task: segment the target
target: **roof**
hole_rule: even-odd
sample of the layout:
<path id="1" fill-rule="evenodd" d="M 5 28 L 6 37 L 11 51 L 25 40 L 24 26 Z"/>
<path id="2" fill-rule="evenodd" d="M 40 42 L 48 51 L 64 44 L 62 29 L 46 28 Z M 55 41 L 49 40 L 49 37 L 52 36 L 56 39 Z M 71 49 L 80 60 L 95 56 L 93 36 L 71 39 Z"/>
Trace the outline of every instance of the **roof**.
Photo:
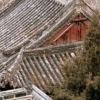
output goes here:
<path id="1" fill-rule="evenodd" d="M 90 3 L 89 5 L 89 0 L 71 0 L 70 2 L 66 0 L 58 1 L 60 0 L 16 0 L 9 6 L 4 7 L 4 9 L 0 11 L 0 50 L 5 53 L 11 53 L 12 55 L 7 58 L 6 61 L 2 62 L 1 60 L 0 65 L 0 76 L 6 75 L 6 77 L 12 78 L 12 77 L 17 80 L 17 84 L 22 87 L 26 86 L 28 80 L 34 84 L 35 86 L 32 85 L 36 90 L 32 89 L 35 91 L 31 93 L 34 94 L 32 95 L 39 97 L 38 99 L 40 99 L 42 93 L 43 100 L 50 100 L 45 98 L 46 95 L 46 98 L 50 98 L 47 95 L 42 92 L 39 91 L 41 90 L 45 91 L 48 89 L 48 85 L 51 84 L 57 84 L 61 85 L 61 84 L 64 79 L 64 75 L 62 71 L 62 68 L 66 59 L 71 59 L 69 60 L 73 61 L 73 57 L 78 56 L 77 51 L 79 51 L 83 48 L 81 46 L 83 42 L 79 42 L 63 44 L 54 46 L 42 47 L 41 46 L 50 38 L 61 28 L 66 24 L 70 22 L 74 17 L 81 13 L 85 16 L 91 20 L 91 15 L 93 14 L 94 10 L 94 9 Z M 40 90 L 36 88 L 37 86 Z M 38 90 L 39 93 L 37 93 L 37 90 Z"/>
<path id="2" fill-rule="evenodd" d="M 38 0 L 40 1 L 32 0 L 25 0 L 20 3 L 20 4 L 15 6 L 13 10 L 8 14 L 0 18 L 0 48 L 4 50 L 9 50 L 15 48 L 16 48 L 21 45 L 22 45 L 27 42 L 31 41 L 32 37 L 36 34 L 38 34 L 42 32 L 47 29 L 50 25 L 52 26 L 56 23 L 53 23 L 54 19 L 56 22 L 60 15 L 62 16 L 61 13 L 64 13 L 66 7 L 64 7 L 64 5 L 59 4 L 54 1 L 48 0 Z"/>
<path id="3" fill-rule="evenodd" d="M 66 5 L 70 2 L 74 1 L 72 0 L 55 0 L 56 2 Z"/>
<path id="4" fill-rule="evenodd" d="M 27 49 L 38 47 L 44 43 L 45 42 L 44 40 L 48 38 L 53 35 L 54 35 L 54 31 L 56 31 L 60 28 L 66 23 L 64 22 L 68 23 L 69 19 L 71 20 L 72 18 L 81 12 L 82 13 L 87 17 L 90 18 L 90 16 L 93 12 L 91 6 L 89 5 L 83 0 L 80 2 L 76 1 L 78 0 L 65 1 L 68 3 L 64 4 L 58 2 L 59 0 L 38 0 L 21 0 L 20 2 L 16 2 L 18 3 L 14 6 L 13 6 L 11 11 L 7 13 L 8 12 L 4 11 L 1 13 L 0 22 L 0 50 L 7 53 L 7 52 L 9 53 L 14 52 L 20 48 L 24 45 Z M 79 6 L 82 4 L 84 6 Z"/>
<path id="5" fill-rule="evenodd" d="M 98 0 L 83 0 L 89 5 L 91 5 L 89 6 L 93 9 L 100 9 L 100 1 Z"/>
<path id="6" fill-rule="evenodd" d="M 49 86 L 51 84 L 57 84 L 61 85 L 62 81 L 64 80 L 64 76 L 62 70 L 63 65 L 64 67 L 64 61 L 65 63 L 66 59 L 70 59 L 72 61 L 73 57 L 75 57 L 77 55 L 76 50 L 80 50 L 82 42 L 75 42 L 77 43 L 65 44 L 55 46 L 51 46 L 47 47 L 34 49 L 30 50 L 25 50 L 21 49 L 17 56 L 16 60 L 11 65 L 11 61 L 13 61 L 13 59 L 4 64 L 4 66 L 10 65 L 5 69 L 3 70 L 1 75 L 6 74 L 6 76 L 10 74 L 9 78 L 13 76 L 16 78 L 18 83 L 20 87 L 26 86 L 27 80 L 28 80 L 38 87 L 40 89 L 44 91 L 46 91 L 48 85 Z"/>
<path id="7" fill-rule="evenodd" d="M 1 9 L 7 4 L 11 1 L 9 0 L 0 0 L 0 9 Z"/>

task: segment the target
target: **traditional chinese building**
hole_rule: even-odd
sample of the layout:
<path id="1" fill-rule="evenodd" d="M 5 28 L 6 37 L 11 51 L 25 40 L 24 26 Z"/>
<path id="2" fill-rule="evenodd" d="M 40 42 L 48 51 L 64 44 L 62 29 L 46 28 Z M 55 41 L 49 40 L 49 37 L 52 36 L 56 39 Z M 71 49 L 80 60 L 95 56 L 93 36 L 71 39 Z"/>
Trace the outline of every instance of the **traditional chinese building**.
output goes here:
<path id="1" fill-rule="evenodd" d="M 0 64 L 0 89 L 2 90 L 6 90 L 5 92 L 1 92 L 0 95 L 1 99 L 3 100 L 8 97 L 12 100 L 52 100 L 49 96 L 45 94 L 47 89 L 48 89 L 49 84 L 53 84 L 54 85 L 58 84 L 61 85 L 64 79 L 64 75 L 62 71 L 62 68 L 66 60 L 66 59 L 70 59 L 72 62 L 74 57 L 78 56 L 78 51 L 79 53 L 82 48 L 82 44 L 84 41 L 85 36 L 90 23 L 91 23 L 92 19 L 91 17 L 94 12 L 95 14 L 95 9 L 99 8 L 99 6 L 100 2 L 96 0 L 93 1 L 89 0 L 11 0 L 11 1 L 6 4 L 8 5 L 3 6 L 1 10 L 0 11 L 0 52 L 1 50 L 0 59 L 1 57 Z M 22 97 L 18 97 L 18 93 L 20 93 L 21 92 Z M 12 99 L 15 98 L 17 99 Z"/>

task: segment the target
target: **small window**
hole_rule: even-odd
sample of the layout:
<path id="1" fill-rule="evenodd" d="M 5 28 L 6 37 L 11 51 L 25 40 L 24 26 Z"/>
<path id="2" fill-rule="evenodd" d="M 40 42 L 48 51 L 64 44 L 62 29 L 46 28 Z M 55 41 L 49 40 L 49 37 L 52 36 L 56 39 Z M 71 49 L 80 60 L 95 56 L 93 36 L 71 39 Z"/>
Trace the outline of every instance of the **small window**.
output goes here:
<path id="1" fill-rule="evenodd" d="M 4 96 L 4 99 L 9 99 L 14 98 L 14 95 L 7 95 L 9 96 Z"/>
<path id="2" fill-rule="evenodd" d="M 17 97 L 26 96 L 26 93 L 18 93 L 14 95 Z"/>

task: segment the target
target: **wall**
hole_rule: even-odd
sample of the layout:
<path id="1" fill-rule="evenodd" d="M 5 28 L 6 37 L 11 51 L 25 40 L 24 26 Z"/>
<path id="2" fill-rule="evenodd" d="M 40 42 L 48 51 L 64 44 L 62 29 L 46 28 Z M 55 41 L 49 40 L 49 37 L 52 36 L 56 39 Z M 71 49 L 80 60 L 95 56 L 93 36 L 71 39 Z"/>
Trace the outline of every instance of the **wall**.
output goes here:
<path id="1" fill-rule="evenodd" d="M 87 18 L 82 15 L 84 14 L 80 14 L 74 18 L 71 22 L 67 24 L 61 29 L 56 33 L 55 34 L 52 38 L 45 43 L 45 45 L 49 45 L 58 44 L 72 42 L 79 41 L 83 41 L 86 34 L 86 32 L 89 26 L 90 22 Z"/>

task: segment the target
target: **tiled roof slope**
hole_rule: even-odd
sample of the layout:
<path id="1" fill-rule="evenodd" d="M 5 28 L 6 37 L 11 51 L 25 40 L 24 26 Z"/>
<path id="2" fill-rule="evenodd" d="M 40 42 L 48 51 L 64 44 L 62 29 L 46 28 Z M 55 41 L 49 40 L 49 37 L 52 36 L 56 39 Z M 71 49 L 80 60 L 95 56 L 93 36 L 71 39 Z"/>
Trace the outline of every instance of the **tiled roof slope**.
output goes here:
<path id="1" fill-rule="evenodd" d="M 15 9 L 10 12 L 9 14 L 5 15 L 1 18 L 0 19 L 0 49 L 6 50 L 4 51 L 10 50 L 19 46 L 29 41 L 32 41 L 30 40 L 36 33 L 40 34 L 38 33 L 42 32 L 55 24 L 58 21 L 59 15 L 60 17 L 61 18 L 66 9 L 67 8 L 63 5 L 51 0 L 24 0 L 24 1 L 20 3 L 21 4 L 15 6 Z"/>
<path id="2" fill-rule="evenodd" d="M 53 0 L 22 0 L 18 5 L 14 6 L 14 8 L 11 12 L 0 17 L 0 49 L 11 52 L 16 49 L 23 47 L 20 51 L 20 52 L 16 54 L 11 57 L 5 62 L 1 62 L 0 67 L 0 71 L 1 71 L 0 75 L 7 74 L 10 72 L 13 77 L 17 79 L 18 84 L 22 87 L 26 85 L 28 79 L 35 85 L 40 89 L 45 91 L 46 90 L 48 85 L 50 84 L 54 84 L 58 83 L 60 86 L 64 78 L 63 74 L 62 69 L 64 63 L 67 58 L 73 61 L 72 59 L 77 55 L 75 49 L 80 49 L 80 47 L 81 43 L 69 44 L 64 44 L 56 46 L 52 46 L 48 47 L 33 49 L 32 51 L 32 48 L 41 46 L 44 42 L 48 38 L 54 34 L 54 32 L 63 26 L 65 22 L 68 22 L 80 12 L 84 14 L 89 19 L 94 10 L 91 7 L 88 3 L 83 0 L 81 1 L 83 2 L 77 2 L 80 0 L 76 0 L 72 2 L 67 6 L 57 2 Z M 79 5 L 83 4 L 82 5 L 82 6 Z M 71 7 L 68 6 L 72 5 L 71 6 Z M 22 45 L 25 44 L 24 46 Z"/>
<path id="3" fill-rule="evenodd" d="M 57 84 L 61 85 L 63 80 L 64 80 L 64 75 L 62 71 L 62 68 L 67 58 L 73 61 L 72 59 L 77 55 L 76 50 L 80 50 L 82 42 L 78 42 L 76 43 L 66 44 L 55 46 L 46 47 L 42 48 L 39 48 L 32 50 L 21 50 L 18 55 L 14 63 L 11 66 L 10 64 L 11 60 L 9 63 L 9 67 L 5 70 L 4 71 L 6 75 L 9 72 L 12 74 L 10 75 L 16 78 L 18 83 L 21 87 L 26 86 L 27 80 L 31 81 L 32 83 L 33 84 L 37 86 L 40 89 L 44 91 L 46 90 L 48 85 L 53 84 Z M 22 51 L 23 51 L 23 55 L 22 56 Z M 12 60 L 13 62 L 13 59 Z M 6 67 L 6 64 L 5 65 Z"/>
<path id="4" fill-rule="evenodd" d="M 16 59 L 17 54 L 14 55 L 8 58 L 7 57 L 5 61 L 2 61 L 1 59 L 0 64 L 0 75 L 1 77 L 3 71 L 5 74 L 5 70 L 9 68 L 11 66 L 12 66 Z"/>
<path id="5" fill-rule="evenodd" d="M 50 97 L 43 92 L 38 88 L 36 86 L 32 85 L 32 90 L 33 88 L 31 95 L 32 93 L 33 99 L 31 100 L 52 100 Z"/>
<path id="6" fill-rule="evenodd" d="M 37 48 L 41 46 L 43 46 L 44 42 L 45 44 L 47 40 L 48 41 L 51 37 L 52 39 L 53 34 L 54 36 L 58 30 L 60 30 L 66 23 L 66 25 L 70 23 L 71 20 L 72 22 L 73 18 L 74 18 L 81 13 L 84 15 L 82 16 L 84 16 L 91 21 L 92 20 L 91 17 L 94 12 L 95 14 L 95 9 L 92 8 L 90 4 L 89 4 L 84 0 L 75 0 L 71 2 L 69 8 L 70 9 L 67 9 L 64 15 L 64 17 L 60 18 L 59 19 L 54 26 L 49 28 L 49 29 L 45 31 L 41 34 L 39 36 L 37 35 L 38 36 L 34 36 L 38 38 L 33 40 L 35 41 L 30 42 L 26 48 L 29 49 L 33 48 Z"/>
<path id="7" fill-rule="evenodd" d="M 21 2 L 23 0 L 2 0 L 1 1 L 2 8 L 1 6 L 0 11 L 0 17 L 3 17 L 3 15 L 6 15 L 12 11 L 15 7 L 13 7 L 19 3 L 19 1 Z"/>
<path id="8" fill-rule="evenodd" d="M 89 4 L 91 8 L 96 9 L 100 9 L 100 0 L 83 0 L 88 3 L 88 6 Z"/>
<path id="9" fill-rule="evenodd" d="M 84 0 L 80 1 L 81 0 L 72 0 L 66 5 L 65 5 L 61 3 L 56 0 L 21 0 L 19 3 L 12 7 L 12 11 L 8 13 L 2 12 L 3 15 L 0 18 L 0 50 L 2 50 L 4 52 L 12 52 L 12 50 L 15 50 L 22 47 L 24 44 L 27 49 L 35 47 L 38 47 L 44 43 L 44 40 L 51 36 L 52 36 L 52 34 L 64 25 L 66 21 L 68 24 L 69 19 L 72 19 L 76 14 L 80 12 L 84 14 L 86 16 L 90 18 L 90 16 L 93 12 L 91 6 L 87 4 Z"/>

